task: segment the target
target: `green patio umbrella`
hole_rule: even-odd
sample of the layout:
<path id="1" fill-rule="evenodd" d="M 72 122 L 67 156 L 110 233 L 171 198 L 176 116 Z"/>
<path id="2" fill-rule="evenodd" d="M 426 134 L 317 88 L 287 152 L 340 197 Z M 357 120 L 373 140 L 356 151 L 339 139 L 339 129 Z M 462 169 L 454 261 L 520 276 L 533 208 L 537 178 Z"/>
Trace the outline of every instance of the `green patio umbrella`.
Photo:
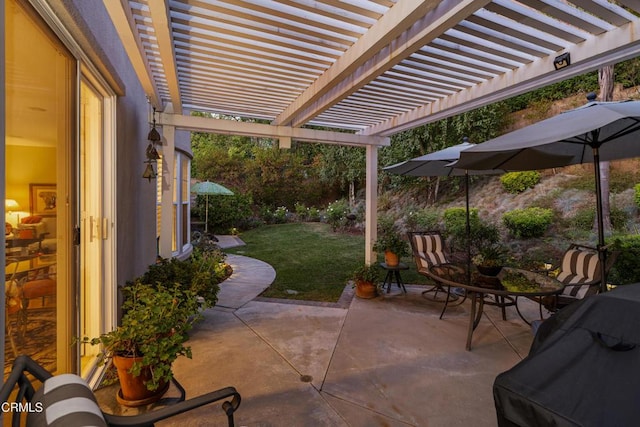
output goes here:
<path id="1" fill-rule="evenodd" d="M 207 181 L 199 182 L 191 186 L 191 192 L 198 195 L 205 195 L 206 204 L 205 211 L 205 233 L 209 232 L 208 231 L 208 195 L 231 195 L 235 194 L 232 191 L 221 185 L 213 182 Z"/>

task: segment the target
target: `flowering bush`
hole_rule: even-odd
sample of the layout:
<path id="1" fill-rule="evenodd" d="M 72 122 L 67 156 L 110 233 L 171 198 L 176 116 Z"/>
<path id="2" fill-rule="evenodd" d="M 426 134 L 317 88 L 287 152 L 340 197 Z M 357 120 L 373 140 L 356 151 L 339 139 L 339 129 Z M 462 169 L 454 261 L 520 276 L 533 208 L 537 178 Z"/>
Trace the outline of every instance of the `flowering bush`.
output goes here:
<path id="1" fill-rule="evenodd" d="M 326 210 L 327 221 L 331 226 L 333 231 L 336 231 L 337 229 L 345 226 L 347 222 L 347 214 L 349 213 L 349 209 L 347 201 L 343 199 L 330 203 Z"/>

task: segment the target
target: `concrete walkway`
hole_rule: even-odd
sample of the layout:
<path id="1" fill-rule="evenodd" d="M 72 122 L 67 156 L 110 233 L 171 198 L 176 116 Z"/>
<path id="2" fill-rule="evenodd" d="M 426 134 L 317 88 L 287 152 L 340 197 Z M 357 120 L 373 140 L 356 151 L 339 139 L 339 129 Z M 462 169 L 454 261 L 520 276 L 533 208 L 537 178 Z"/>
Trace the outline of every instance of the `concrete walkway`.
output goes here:
<path id="1" fill-rule="evenodd" d="M 265 299 L 257 297 L 275 278 L 275 270 L 261 261 L 237 255 L 228 255 L 228 262 L 234 267 L 234 274 L 222 284 L 217 306 L 205 312 L 205 320 L 194 328 L 190 342 L 194 359 L 181 358 L 173 364 L 175 375 L 187 391 L 187 398 L 229 385 L 235 386 L 242 396 L 242 403 L 236 415 L 236 426 L 352 426 L 356 427 L 383 426 L 496 426 L 496 419 L 491 387 L 496 375 L 510 368 L 527 354 L 532 338 L 529 328 L 510 307 L 506 321 L 501 320 L 499 311 L 490 306 L 474 334 L 472 351 L 465 350 L 469 303 L 449 308 L 442 321 L 438 319 L 442 305 L 422 298 L 423 287 L 408 285 L 406 295 L 396 290 L 371 300 L 352 298 L 350 286 L 345 288 L 345 298 L 352 299 L 346 306 Z M 210 405 L 159 424 L 169 426 L 224 426 L 226 422 L 219 405 Z M 535 306 L 524 307 L 535 314 Z"/>

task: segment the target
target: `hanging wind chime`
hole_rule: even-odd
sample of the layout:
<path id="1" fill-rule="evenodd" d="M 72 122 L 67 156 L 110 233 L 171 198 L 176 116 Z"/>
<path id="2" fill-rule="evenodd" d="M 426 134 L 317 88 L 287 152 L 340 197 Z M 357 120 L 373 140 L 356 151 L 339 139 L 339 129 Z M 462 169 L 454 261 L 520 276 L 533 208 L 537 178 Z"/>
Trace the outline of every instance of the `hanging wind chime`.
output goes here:
<path id="1" fill-rule="evenodd" d="M 153 165 L 155 163 L 160 159 L 160 156 L 155 146 L 155 145 L 161 141 L 161 137 L 159 133 L 156 128 L 155 111 L 156 113 L 155 107 L 153 110 L 153 115 L 152 128 L 149 133 L 147 137 L 149 143 L 146 149 L 146 161 L 144 162 L 147 165 L 143 174 L 143 178 L 147 178 L 149 182 L 157 177 L 157 175 Z"/>

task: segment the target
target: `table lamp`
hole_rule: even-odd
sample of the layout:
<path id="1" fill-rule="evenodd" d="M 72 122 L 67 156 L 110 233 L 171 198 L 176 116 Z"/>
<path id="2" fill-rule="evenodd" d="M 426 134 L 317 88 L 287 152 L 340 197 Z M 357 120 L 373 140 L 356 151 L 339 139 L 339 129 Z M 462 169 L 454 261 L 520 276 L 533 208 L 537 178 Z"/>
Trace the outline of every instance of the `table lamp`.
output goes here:
<path id="1" fill-rule="evenodd" d="M 5 199 L 5 212 L 11 214 L 9 213 L 20 211 L 21 208 L 17 201 L 13 199 Z M 19 214 L 17 214 L 16 227 L 19 223 Z"/>

